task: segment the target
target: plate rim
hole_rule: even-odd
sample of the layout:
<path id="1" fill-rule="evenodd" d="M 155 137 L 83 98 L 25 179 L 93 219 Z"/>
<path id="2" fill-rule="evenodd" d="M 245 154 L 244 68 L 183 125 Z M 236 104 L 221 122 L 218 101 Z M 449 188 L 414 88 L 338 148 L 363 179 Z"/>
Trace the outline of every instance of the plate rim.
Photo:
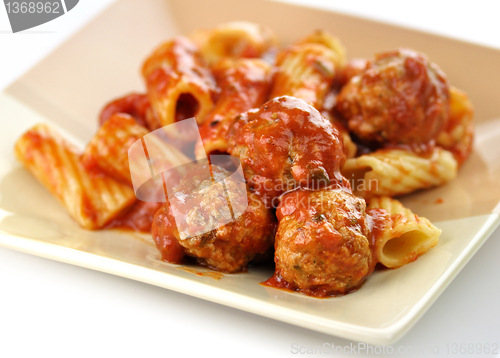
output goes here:
<path id="1" fill-rule="evenodd" d="M 485 222 L 451 265 L 416 303 L 396 321 L 383 328 L 369 328 L 315 316 L 289 308 L 284 308 L 255 299 L 239 293 L 229 292 L 223 289 L 174 275 L 107 257 L 56 244 L 50 243 L 24 236 L 10 233 L 0 230 L 0 246 L 9 249 L 52 260 L 118 276 L 152 285 L 261 316 L 337 337 L 370 344 L 381 345 L 392 345 L 402 338 L 421 318 L 491 235 L 500 224 L 500 215 L 496 213 L 480 215 L 485 218 Z"/>

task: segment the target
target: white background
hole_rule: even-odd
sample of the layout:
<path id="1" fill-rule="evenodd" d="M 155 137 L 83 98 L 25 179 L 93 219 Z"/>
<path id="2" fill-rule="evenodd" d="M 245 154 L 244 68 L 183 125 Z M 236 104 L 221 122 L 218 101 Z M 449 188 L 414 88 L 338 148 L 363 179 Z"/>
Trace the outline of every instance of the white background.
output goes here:
<path id="1" fill-rule="evenodd" d="M 349 345 L 350 341 L 324 335 L 145 284 L 0 248 L 0 357 L 178 357 L 182 356 L 233 357 L 271 357 L 292 356 L 292 346 L 317 346 L 326 343 Z M 500 239 L 500 231 L 497 230 L 417 324 L 396 346 L 440 347 L 441 354 L 432 356 L 445 356 L 447 344 L 500 344 Z M 455 1 L 341 1 L 313 0 L 311 5 L 376 19 L 500 48 L 500 5 L 498 1 L 459 2 Z M 0 4 L 0 91 L 4 88 L 114 0 L 81 0 L 77 7 L 66 15 L 51 22 L 18 34 L 11 33 L 4 8 Z M 297 3 L 308 3 L 304 0 L 292 0 Z M 1 124 L 8 120 L 0 117 Z"/>

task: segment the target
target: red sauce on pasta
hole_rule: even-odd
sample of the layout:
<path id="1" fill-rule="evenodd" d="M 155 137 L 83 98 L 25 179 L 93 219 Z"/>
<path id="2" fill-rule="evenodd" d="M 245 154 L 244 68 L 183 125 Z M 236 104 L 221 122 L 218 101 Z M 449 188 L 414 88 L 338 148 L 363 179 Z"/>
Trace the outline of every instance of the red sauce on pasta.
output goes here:
<path id="1" fill-rule="evenodd" d="M 389 214 L 386 210 L 379 208 L 373 208 L 366 211 L 367 223 L 370 233 L 369 241 L 372 252 L 372 259 L 375 266 L 378 261 L 378 257 L 376 249 L 378 240 L 379 241 L 387 222 L 389 221 Z"/>
<path id="2" fill-rule="evenodd" d="M 141 94 L 133 93 L 126 96 L 117 99 L 107 104 L 103 109 L 100 115 L 99 122 L 102 126 L 108 119 L 114 115 L 119 113 L 123 113 L 131 115 L 137 122 L 137 123 L 146 127 L 147 125 L 146 117 L 146 113 L 150 106 L 149 100 L 146 94 Z"/>

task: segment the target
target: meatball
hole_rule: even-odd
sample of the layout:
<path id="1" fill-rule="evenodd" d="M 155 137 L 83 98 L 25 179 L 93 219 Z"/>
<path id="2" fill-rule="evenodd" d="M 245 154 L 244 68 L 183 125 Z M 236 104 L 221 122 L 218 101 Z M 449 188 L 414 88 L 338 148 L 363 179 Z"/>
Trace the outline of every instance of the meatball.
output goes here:
<path id="1" fill-rule="evenodd" d="M 368 144 L 379 144 L 384 143 L 409 145 L 429 142 L 435 138 L 446 124 L 449 110 L 449 85 L 443 72 L 423 55 L 409 49 L 400 49 L 395 51 L 378 54 L 359 75 L 353 77 L 342 89 L 337 99 L 337 109 L 346 119 L 350 130 L 356 134 L 362 141 Z"/>
<path id="2" fill-rule="evenodd" d="M 273 99 L 264 104 L 259 110 L 253 110 L 236 117 L 229 131 L 229 153 L 240 159 L 246 178 L 251 189 L 263 200 L 267 207 L 275 207 L 277 198 L 283 193 L 299 186 L 310 187 L 323 187 L 337 183 L 345 183 L 339 171 L 345 161 L 345 156 L 342 139 L 337 129 L 314 108 L 303 100 L 288 96 L 281 96 Z"/>
<path id="3" fill-rule="evenodd" d="M 275 245 L 275 255 L 276 273 L 268 282 L 281 283 L 281 287 L 285 287 L 311 295 L 321 297 L 348 293 L 359 287 L 368 275 L 372 273 L 376 262 L 370 242 L 370 231 L 365 219 L 365 201 L 342 189 L 311 191 L 300 189 L 284 196 L 277 211 L 279 223 Z"/>
<path id="4" fill-rule="evenodd" d="M 241 271 L 255 255 L 264 253 L 273 245 L 276 222 L 271 212 L 267 210 L 257 195 L 248 192 L 243 180 L 239 182 L 229 179 L 230 172 L 218 166 L 205 164 L 194 167 L 174 190 L 175 194 L 169 196 L 169 201 L 156 213 L 153 223 L 153 238 L 165 261 L 173 263 L 180 263 L 185 255 L 195 257 L 199 263 L 220 271 L 231 272 Z"/>

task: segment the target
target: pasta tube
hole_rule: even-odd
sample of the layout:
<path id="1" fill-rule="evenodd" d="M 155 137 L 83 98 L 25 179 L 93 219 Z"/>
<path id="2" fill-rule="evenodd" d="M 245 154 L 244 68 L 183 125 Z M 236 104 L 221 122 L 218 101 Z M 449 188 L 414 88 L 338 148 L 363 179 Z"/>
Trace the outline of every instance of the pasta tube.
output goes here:
<path id="1" fill-rule="evenodd" d="M 397 268 L 414 261 L 418 256 L 423 254 L 438 243 L 439 237 L 442 231 L 434 226 L 427 218 L 420 217 L 404 206 L 398 201 L 389 197 L 374 197 L 367 201 L 367 212 L 375 216 L 380 214 L 384 216 L 383 220 L 375 221 L 379 227 L 375 227 L 375 251 L 379 262 L 389 268 Z"/>
<path id="2" fill-rule="evenodd" d="M 209 71 L 205 66 L 197 47 L 188 39 L 184 37 L 178 37 L 161 45 L 145 62 L 142 69 L 142 74 L 147 86 L 149 100 L 154 114 L 162 127 L 178 121 L 194 117 L 200 125 L 213 106 L 212 95 L 216 87 Z"/>
<path id="3" fill-rule="evenodd" d="M 347 62 L 346 55 L 346 51 L 344 47 L 338 38 L 332 35 L 328 32 L 323 30 L 317 30 L 311 34 L 299 40 L 294 44 L 300 45 L 308 43 L 314 43 L 323 45 L 332 50 L 336 59 L 335 64 L 338 69 L 339 69 L 345 66 Z"/>
<path id="4" fill-rule="evenodd" d="M 366 198 L 378 195 L 396 196 L 406 194 L 421 189 L 442 185 L 455 178 L 457 174 L 457 163 L 452 154 L 444 149 L 435 147 L 430 154 L 420 155 L 407 150 L 395 149 L 385 149 L 355 158 L 348 159 L 342 170 L 343 175 L 350 181 L 354 194 Z"/>
<path id="5" fill-rule="evenodd" d="M 251 22 L 239 21 L 222 24 L 217 26 L 211 30 L 201 30 L 194 33 L 191 37 L 195 43 L 199 45 L 201 54 L 207 61 L 211 65 L 213 65 L 223 58 L 237 59 L 240 58 L 258 58 L 263 56 L 277 45 L 276 37 L 268 27 Z"/>
<path id="6" fill-rule="evenodd" d="M 307 102 L 320 111 L 323 109 L 323 102 L 335 78 L 337 57 L 335 52 L 322 44 L 312 43 L 306 43 L 299 45 L 292 45 L 278 54 L 276 62 L 277 68 L 274 78 L 270 97 L 273 98 L 286 95 L 298 98 Z"/>
<path id="7" fill-rule="evenodd" d="M 165 132 L 161 129 L 150 133 L 146 128 L 138 124 L 133 117 L 125 114 L 116 114 L 105 122 L 88 144 L 81 159 L 82 163 L 88 168 L 98 167 L 100 171 L 135 188 L 137 197 L 144 201 L 164 200 L 164 193 L 160 182 L 151 182 L 138 193 L 140 187 L 157 175 L 162 174 L 168 188 L 172 188 L 188 169 L 192 160 L 179 151 L 165 135 Z M 156 185 L 162 190 L 157 190 Z"/>
<path id="8" fill-rule="evenodd" d="M 45 124 L 38 124 L 31 129 L 18 140 L 15 146 L 15 153 L 17 157 L 24 165 L 63 205 L 74 219 L 83 227 L 89 229 L 97 229 L 101 228 L 135 202 L 136 198 L 132 188 L 100 173 L 93 174 L 81 164 L 79 154 L 56 133 Z"/>
<path id="9" fill-rule="evenodd" d="M 138 124 L 134 118 L 128 115 L 119 113 L 112 116 L 102 125 L 88 144 L 82 156 L 82 162 L 89 168 L 96 166 L 106 174 L 116 179 L 128 184 L 132 184 L 131 179 L 129 165 L 128 151 L 132 144 L 150 132 L 146 128 Z"/>

